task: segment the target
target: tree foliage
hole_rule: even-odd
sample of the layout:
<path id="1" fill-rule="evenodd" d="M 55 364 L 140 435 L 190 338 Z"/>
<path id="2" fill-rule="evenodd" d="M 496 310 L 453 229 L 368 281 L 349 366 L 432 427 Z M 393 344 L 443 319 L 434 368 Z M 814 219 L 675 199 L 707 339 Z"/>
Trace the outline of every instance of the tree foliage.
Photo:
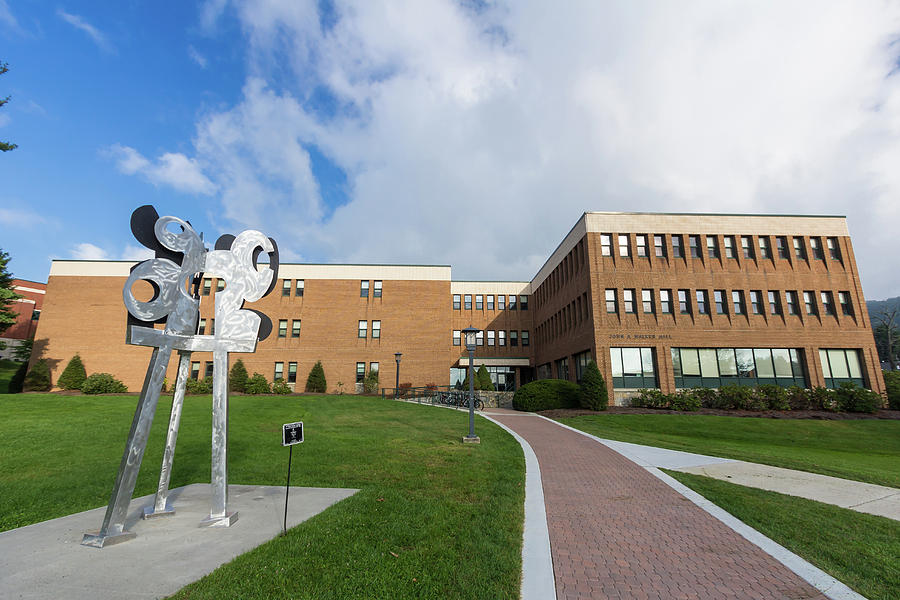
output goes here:
<path id="1" fill-rule="evenodd" d="M 8 393 L 12 394 L 15 393 L 21 393 L 23 390 L 23 385 L 27 370 L 28 364 L 27 362 L 23 362 L 14 374 L 8 383 Z"/>
<path id="2" fill-rule="evenodd" d="M 364 378 L 364 392 L 368 394 L 372 394 L 377 392 L 379 387 L 379 374 L 378 370 L 371 370 L 371 368 Z"/>
<path id="3" fill-rule="evenodd" d="M 264 394 L 271 394 L 271 388 L 265 377 L 261 374 L 254 372 L 253 376 L 248 379 L 246 389 L 246 393 L 253 395 Z"/>
<path id="4" fill-rule="evenodd" d="M 317 361 L 310 371 L 306 384 L 305 391 L 310 392 L 324 393 L 327 388 L 327 384 L 324 370 L 322 366 L 321 361 Z"/>
<path id="5" fill-rule="evenodd" d="M 57 381 L 57 386 L 65 390 L 80 390 L 87 376 L 86 371 L 79 354 L 76 353 L 70 361 Z"/>
<path id="6" fill-rule="evenodd" d="M 608 405 L 608 394 L 606 384 L 595 362 L 591 359 L 585 368 L 580 385 L 580 403 L 582 408 L 594 410 L 606 410 Z"/>
<path id="7" fill-rule="evenodd" d="M 475 378 L 474 386 L 476 390 L 492 391 L 495 389 L 489 373 L 484 365 L 481 365 L 476 373 Z"/>
<path id="8" fill-rule="evenodd" d="M 898 326 L 900 322 L 900 307 L 895 306 L 884 308 L 872 314 L 872 320 L 875 325 L 873 331 L 879 360 L 890 363 L 892 369 L 896 369 L 900 355 L 900 330 Z"/>
<path id="9" fill-rule="evenodd" d="M 32 391 L 49 391 L 51 387 L 50 371 L 46 361 L 42 359 L 36 362 L 26 375 L 23 384 L 23 390 L 27 392 Z"/>
<path id="10" fill-rule="evenodd" d="M 115 378 L 112 374 L 106 373 L 94 373 L 85 379 L 80 390 L 85 394 L 90 395 L 119 393 L 123 393 L 128 391 L 124 383 Z"/>
<path id="11" fill-rule="evenodd" d="M 13 356 L 16 361 L 28 363 L 32 353 L 34 341 L 33 337 L 25 340 L 21 340 L 19 344 L 13 349 Z"/>
<path id="12" fill-rule="evenodd" d="M 12 143 L 0 141 L 0 151 L 5 152 L 15 149 L 18 145 Z M 0 76 L 8 72 L 8 64 L 4 62 L 0 61 Z M 11 96 L 7 96 L 0 99 L 0 108 L 4 105 L 10 100 Z"/>
<path id="13" fill-rule="evenodd" d="M 229 381 L 229 385 L 230 391 L 244 393 L 246 391 L 249 375 L 241 359 L 237 359 L 230 372 Z"/>
<path id="14" fill-rule="evenodd" d="M 13 278 L 7 267 L 10 258 L 9 254 L 0 249 L 0 334 L 15 323 L 17 315 L 11 308 L 12 303 L 22 297 L 13 290 Z"/>

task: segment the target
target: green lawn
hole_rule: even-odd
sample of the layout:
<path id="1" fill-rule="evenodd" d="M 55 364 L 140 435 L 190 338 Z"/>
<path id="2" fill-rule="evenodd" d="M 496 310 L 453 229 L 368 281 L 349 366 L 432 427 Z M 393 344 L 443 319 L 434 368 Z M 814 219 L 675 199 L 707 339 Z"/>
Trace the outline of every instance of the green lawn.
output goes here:
<path id="1" fill-rule="evenodd" d="M 8 383 L 19 367 L 21 363 L 10 360 L 2 359 L 4 360 L 0 360 L 0 394 L 4 394 L 8 392 Z"/>
<path id="2" fill-rule="evenodd" d="M 563 423 L 602 438 L 624 441 L 772 465 L 900 488 L 900 420 L 819 420 L 775 419 L 694 415 L 601 414 L 558 419 Z"/>
<path id="3" fill-rule="evenodd" d="M 235 396 L 230 403 L 229 477 L 231 483 L 284 485 L 288 449 L 280 446 L 281 423 L 304 420 L 306 442 L 294 450 L 292 485 L 361 488 L 360 492 L 268 543 L 244 555 L 180 592 L 178 598 L 517 598 L 519 591 L 524 490 L 524 460 L 519 444 L 499 427 L 479 419 L 476 426 L 483 442 L 478 446 L 463 445 L 460 438 L 467 432 L 467 414 L 377 399 L 343 396 L 291 397 Z M 104 505 L 108 501 L 137 399 L 133 397 L 99 397 L 24 394 L 0 396 L 0 531 Z M 208 396 L 186 398 L 172 477 L 172 487 L 209 480 L 211 401 Z M 154 493 L 164 444 L 170 401 L 161 401 L 134 496 Z"/>
<path id="4" fill-rule="evenodd" d="M 739 519 L 838 579 L 871 600 L 895 600 L 900 597 L 900 522 L 796 497 L 742 486 L 706 477 L 671 471 L 665 471 Z"/>

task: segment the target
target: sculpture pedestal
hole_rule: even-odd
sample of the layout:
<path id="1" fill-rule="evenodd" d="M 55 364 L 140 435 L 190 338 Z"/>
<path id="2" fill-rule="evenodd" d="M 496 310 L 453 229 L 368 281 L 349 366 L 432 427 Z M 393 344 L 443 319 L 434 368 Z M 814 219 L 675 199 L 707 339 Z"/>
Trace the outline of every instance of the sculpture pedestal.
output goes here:
<path id="1" fill-rule="evenodd" d="M 209 516 L 200 522 L 199 527 L 229 527 L 237 521 L 238 517 L 238 511 L 229 512 L 222 516 Z"/>

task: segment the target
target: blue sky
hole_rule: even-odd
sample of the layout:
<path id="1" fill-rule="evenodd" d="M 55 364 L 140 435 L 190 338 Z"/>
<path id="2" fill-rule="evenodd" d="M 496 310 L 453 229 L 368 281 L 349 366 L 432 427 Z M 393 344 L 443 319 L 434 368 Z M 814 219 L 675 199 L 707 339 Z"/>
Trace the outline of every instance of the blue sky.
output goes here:
<path id="1" fill-rule="evenodd" d="M 191 221 L 209 240 L 253 226 L 278 239 L 284 261 L 450 264 L 457 279 L 530 279 L 584 210 L 694 211 L 847 215 L 866 295 L 872 299 L 900 295 L 900 278 L 892 262 L 900 207 L 900 76 L 895 71 L 900 50 L 900 6 L 877 2 L 748 2 L 565 2 L 366 2 L 275 0 L 184 2 L 58 3 L 0 0 L 0 58 L 11 70 L 0 78 L 0 95 L 13 97 L 0 111 L 0 139 L 19 143 L 19 149 L 0 155 L 0 247 L 12 255 L 11 269 L 17 277 L 44 281 L 53 257 L 122 259 L 142 256 L 128 229 L 129 213 L 142 203 Z"/>

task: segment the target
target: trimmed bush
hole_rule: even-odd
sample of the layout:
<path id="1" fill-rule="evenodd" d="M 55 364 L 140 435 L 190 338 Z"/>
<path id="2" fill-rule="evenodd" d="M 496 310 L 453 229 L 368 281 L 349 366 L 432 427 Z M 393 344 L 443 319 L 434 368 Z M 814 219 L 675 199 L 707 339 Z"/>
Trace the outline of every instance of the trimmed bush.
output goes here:
<path id="1" fill-rule="evenodd" d="M 886 387 L 888 402 L 888 407 L 893 410 L 900 410 L 900 372 L 896 371 L 884 371 L 883 374 Z"/>
<path id="2" fill-rule="evenodd" d="M 287 382 L 283 379 L 279 379 L 272 384 L 271 390 L 273 394 L 284 395 L 288 395 L 292 393 L 292 391 Z"/>
<path id="3" fill-rule="evenodd" d="M 8 383 L 8 393 L 12 394 L 15 393 L 21 393 L 23 390 L 23 384 L 27 370 L 27 362 L 22 362 Z"/>
<path id="4" fill-rule="evenodd" d="M 790 406 L 787 397 L 786 389 L 780 386 L 769 384 L 765 384 L 758 387 L 755 395 L 758 400 L 760 405 L 764 405 L 766 409 L 773 410 L 790 410 Z"/>
<path id="5" fill-rule="evenodd" d="M 100 394 L 123 393 L 128 391 L 126 386 L 112 375 L 108 373 L 96 373 L 87 377 L 82 384 L 81 391 L 85 394 L 93 395 Z"/>
<path id="6" fill-rule="evenodd" d="M 378 392 L 379 384 L 379 374 L 378 370 L 370 370 L 365 376 L 363 383 L 364 388 L 364 392 L 368 394 L 373 394 Z"/>
<path id="7" fill-rule="evenodd" d="M 513 399 L 513 406 L 516 410 L 525 411 L 538 411 L 562 408 L 575 408 L 579 407 L 580 388 L 576 384 L 569 381 L 556 379 L 546 379 L 532 382 L 521 386 L 515 393 Z"/>
<path id="8" fill-rule="evenodd" d="M 271 394 L 272 392 L 270 385 L 264 376 L 255 372 L 252 377 L 248 380 L 245 392 L 252 395 L 265 394 Z"/>
<path id="9" fill-rule="evenodd" d="M 592 360 L 587 364 L 583 373 L 580 388 L 579 400 L 582 408 L 601 411 L 608 409 L 608 394 L 606 384 L 595 362 Z"/>
<path id="10" fill-rule="evenodd" d="M 790 410 L 810 410 L 811 406 L 810 394 L 807 390 L 798 386 L 792 386 L 786 389 L 786 397 Z"/>
<path id="11" fill-rule="evenodd" d="M 475 390 L 494 391 L 494 386 L 489 373 L 483 364 L 476 372 L 474 386 Z"/>
<path id="12" fill-rule="evenodd" d="M 693 388 L 691 391 L 693 396 L 699 400 L 701 407 L 714 409 L 729 408 L 727 403 L 730 398 L 726 395 L 724 396 L 719 393 L 719 390 L 708 388 Z"/>
<path id="13" fill-rule="evenodd" d="M 846 412 L 851 412 L 874 413 L 882 406 L 882 400 L 881 396 L 874 392 L 857 386 L 850 382 L 845 382 L 840 384 L 839 388 L 835 392 L 836 401 L 839 410 Z"/>
<path id="14" fill-rule="evenodd" d="M 242 359 L 238 359 L 232 367 L 229 376 L 229 387 L 230 391 L 243 393 L 245 392 L 249 376 Z"/>
<path id="15" fill-rule="evenodd" d="M 44 359 L 38 361 L 26 375 L 23 382 L 23 390 L 27 392 L 36 391 L 48 391 L 52 388 L 50 377 L 50 370 Z"/>
<path id="16" fill-rule="evenodd" d="M 202 379 L 197 379 L 189 378 L 186 382 L 185 388 L 187 394 L 197 395 L 210 394 L 212 393 L 213 383 L 213 378 L 209 376 Z"/>
<path id="17" fill-rule="evenodd" d="M 668 407 L 670 400 L 669 396 L 656 389 L 640 389 L 637 396 L 630 398 L 630 406 L 638 408 L 663 409 Z"/>
<path id="18" fill-rule="evenodd" d="M 809 405 L 812 410 L 818 410 L 833 411 L 837 410 L 837 406 L 835 394 L 831 391 L 822 387 L 817 387 L 812 389 L 808 393 Z"/>
<path id="19" fill-rule="evenodd" d="M 322 366 L 321 361 L 317 361 L 310 371 L 306 384 L 305 390 L 308 392 L 314 392 L 323 393 L 327 390 L 327 385 L 323 367 Z"/>
<path id="20" fill-rule="evenodd" d="M 79 354 L 76 353 L 70 361 L 58 379 L 57 383 L 58 387 L 67 390 L 80 390 L 81 386 L 86 378 L 87 374 Z"/>
<path id="21" fill-rule="evenodd" d="M 683 390 L 673 395 L 669 396 L 669 405 L 672 410 L 687 411 L 695 411 L 701 408 L 701 400 L 695 393 L 697 389 L 693 389 L 689 390 Z"/>

